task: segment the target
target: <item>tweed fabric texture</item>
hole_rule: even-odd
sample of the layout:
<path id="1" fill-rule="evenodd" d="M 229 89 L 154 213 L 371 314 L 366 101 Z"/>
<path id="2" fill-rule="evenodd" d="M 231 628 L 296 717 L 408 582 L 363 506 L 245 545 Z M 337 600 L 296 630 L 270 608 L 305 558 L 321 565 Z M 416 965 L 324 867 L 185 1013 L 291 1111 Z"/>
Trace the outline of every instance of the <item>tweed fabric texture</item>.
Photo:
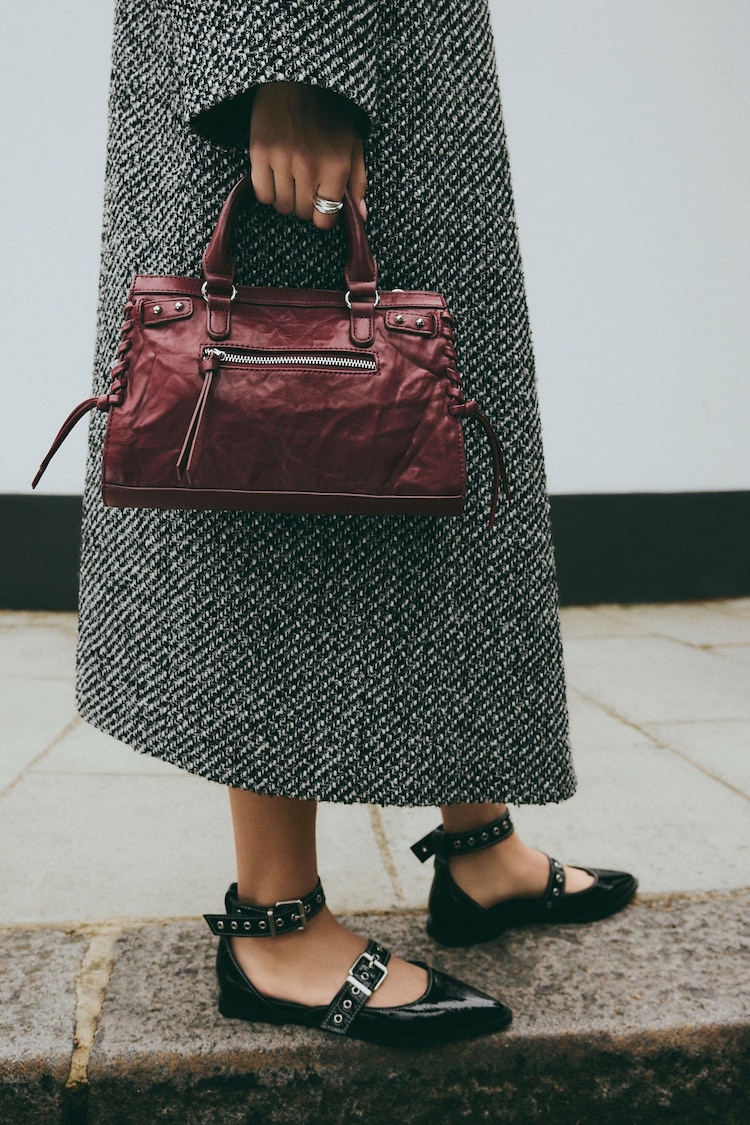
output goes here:
<path id="1" fill-rule="evenodd" d="M 106 509 L 99 498 L 99 478 L 104 416 L 92 418 L 82 546 L 77 706 L 85 719 L 136 748 L 218 782 L 291 797 L 403 805 L 489 800 L 541 803 L 563 800 L 573 792 L 553 559 L 532 358 L 487 0 L 332 0 L 324 6 L 274 0 L 265 4 L 121 0 L 116 9 L 95 386 L 103 392 L 116 348 L 124 299 L 133 273 L 199 274 L 200 258 L 228 188 L 245 171 L 250 99 L 257 83 L 285 79 L 329 86 L 359 107 L 368 176 L 368 231 L 383 288 L 429 288 L 443 293 L 456 320 L 458 361 L 468 396 L 476 397 L 494 422 L 506 448 L 513 498 L 490 535 L 486 526 L 491 474 L 484 435 L 466 424 L 469 500 L 463 517 L 361 517 Z M 239 283 L 341 289 L 346 252 L 342 229 L 325 232 L 252 201 L 242 215 L 233 247 Z"/>

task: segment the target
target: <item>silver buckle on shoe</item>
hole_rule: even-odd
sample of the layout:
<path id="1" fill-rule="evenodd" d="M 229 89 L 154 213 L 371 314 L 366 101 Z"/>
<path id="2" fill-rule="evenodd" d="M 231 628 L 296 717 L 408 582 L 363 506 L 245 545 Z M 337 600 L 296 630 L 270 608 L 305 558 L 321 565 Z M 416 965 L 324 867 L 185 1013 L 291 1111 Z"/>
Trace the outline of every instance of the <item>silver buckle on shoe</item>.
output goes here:
<path id="1" fill-rule="evenodd" d="M 301 899 L 285 900 L 276 902 L 274 908 L 267 911 L 267 916 L 271 936 L 277 936 L 279 924 L 283 927 L 283 919 L 279 919 L 275 917 L 277 910 L 282 907 L 293 906 L 298 907 L 297 913 L 291 915 L 291 922 L 298 921 L 299 924 L 289 929 L 283 928 L 284 933 L 305 930 L 307 925 L 307 918 L 305 912 L 304 905 Z"/>
<path id="2" fill-rule="evenodd" d="M 388 970 L 387 966 L 377 959 L 374 955 L 364 951 L 350 969 L 347 978 L 347 983 L 357 989 L 368 997 L 372 995 L 382 984 L 388 974 Z M 367 966 L 363 966 L 363 971 L 366 967 L 378 970 L 382 974 L 371 987 L 353 975 L 363 960 L 367 962 Z"/>

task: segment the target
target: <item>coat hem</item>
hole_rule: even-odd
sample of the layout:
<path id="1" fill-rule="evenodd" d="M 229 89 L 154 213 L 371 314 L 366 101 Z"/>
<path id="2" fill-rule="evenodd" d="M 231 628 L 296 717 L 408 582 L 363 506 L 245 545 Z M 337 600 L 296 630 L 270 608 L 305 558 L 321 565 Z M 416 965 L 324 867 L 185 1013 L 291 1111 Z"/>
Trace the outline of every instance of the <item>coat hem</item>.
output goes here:
<path id="1" fill-rule="evenodd" d="M 81 703 L 77 703 L 78 714 L 91 726 L 130 747 L 134 752 L 168 763 L 190 774 L 219 785 L 251 791 L 263 795 L 347 805 L 376 805 L 380 807 L 412 808 L 487 802 L 537 806 L 556 805 L 571 798 L 577 790 L 576 776 L 572 769 L 560 771 L 562 775 L 554 791 L 546 790 L 542 792 L 510 786 L 487 787 L 483 785 L 454 791 L 443 790 L 429 794 L 422 787 L 418 795 L 405 794 L 397 796 L 384 792 L 361 791 L 358 795 L 353 791 L 343 794 L 332 786 L 299 784 L 281 785 L 252 783 L 230 771 L 221 777 L 209 772 L 203 762 L 188 766 L 177 751 L 161 748 L 158 753 L 147 745 L 124 737 L 117 724 L 103 721 Z"/>

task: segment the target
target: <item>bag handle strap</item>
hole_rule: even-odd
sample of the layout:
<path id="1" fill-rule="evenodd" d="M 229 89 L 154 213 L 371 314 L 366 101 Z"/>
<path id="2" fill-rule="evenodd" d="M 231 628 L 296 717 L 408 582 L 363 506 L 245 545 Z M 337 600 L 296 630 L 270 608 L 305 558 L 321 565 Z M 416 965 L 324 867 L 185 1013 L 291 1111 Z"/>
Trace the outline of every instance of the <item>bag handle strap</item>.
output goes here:
<path id="1" fill-rule="evenodd" d="M 252 193 L 251 173 L 247 173 L 232 189 L 223 205 L 214 230 L 202 259 L 202 268 L 204 280 L 203 294 L 208 306 L 208 332 L 212 339 L 224 339 L 229 335 L 231 328 L 231 304 L 236 294 L 234 283 L 234 265 L 229 249 L 232 232 L 241 206 L 246 196 Z M 347 287 L 346 301 L 351 311 L 351 341 L 359 346 L 371 345 L 373 337 L 373 311 L 378 299 L 377 288 L 377 265 L 369 245 L 362 216 L 347 189 L 344 199 L 343 216 L 348 244 L 348 258 L 344 273 Z"/>

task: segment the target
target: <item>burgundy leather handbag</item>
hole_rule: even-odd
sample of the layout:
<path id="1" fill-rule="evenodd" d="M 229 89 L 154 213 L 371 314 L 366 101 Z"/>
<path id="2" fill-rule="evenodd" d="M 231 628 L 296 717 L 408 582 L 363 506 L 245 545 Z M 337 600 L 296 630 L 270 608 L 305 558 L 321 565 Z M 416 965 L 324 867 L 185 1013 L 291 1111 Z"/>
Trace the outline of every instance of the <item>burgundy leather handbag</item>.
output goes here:
<path id="1" fill-rule="evenodd" d="M 108 412 L 102 469 L 103 503 L 121 507 L 228 509 L 298 513 L 456 515 L 465 508 L 466 474 L 461 418 L 477 417 L 487 433 L 493 457 L 493 490 L 489 526 L 493 525 L 501 480 L 507 497 L 508 485 L 500 445 L 490 423 L 475 401 L 465 399 L 456 365 L 453 320 L 441 295 L 426 291 L 378 291 L 376 267 L 360 213 L 347 192 L 343 211 L 349 251 L 345 270 L 346 292 L 235 286 L 229 243 L 236 214 L 252 183 L 248 173 L 229 193 L 203 258 L 203 277 L 135 276 L 125 306 L 121 337 L 108 393 L 83 401 L 66 420 L 32 483 L 35 488 L 53 455 L 74 425 L 92 408 Z"/>

